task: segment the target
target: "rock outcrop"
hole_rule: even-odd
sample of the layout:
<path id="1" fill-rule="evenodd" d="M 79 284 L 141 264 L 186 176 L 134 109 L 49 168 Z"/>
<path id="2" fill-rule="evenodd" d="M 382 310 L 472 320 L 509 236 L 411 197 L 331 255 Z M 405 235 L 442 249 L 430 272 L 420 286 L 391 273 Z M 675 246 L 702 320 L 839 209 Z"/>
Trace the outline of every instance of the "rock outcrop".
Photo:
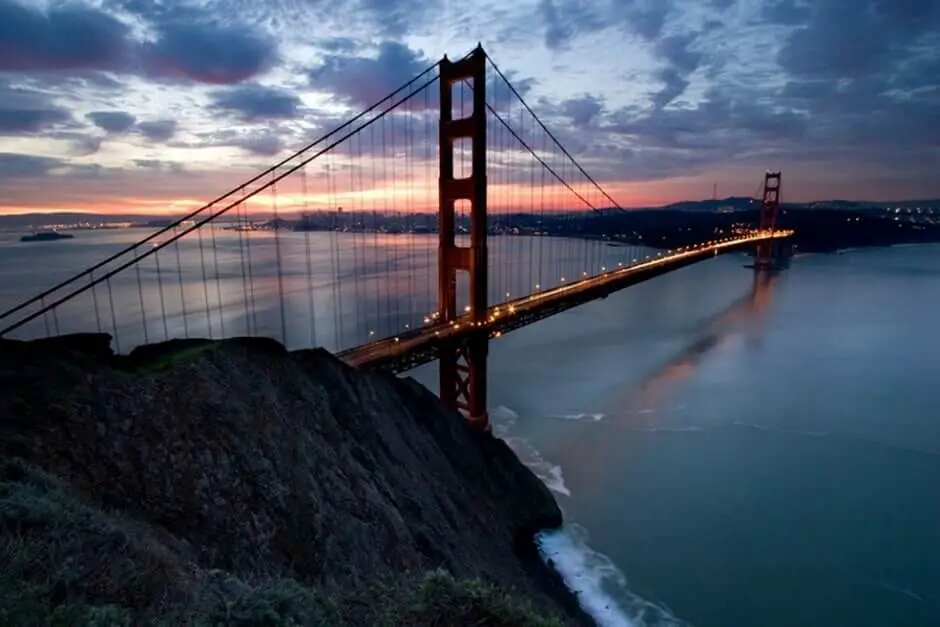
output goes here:
<path id="1" fill-rule="evenodd" d="M 561 514 L 551 494 L 501 440 L 475 432 L 441 406 L 436 396 L 412 380 L 355 371 L 321 349 L 289 353 L 275 341 L 255 339 L 176 342 L 144 347 L 125 357 L 112 356 L 107 335 L 89 335 L 26 343 L 0 341 L 0 455 L 5 461 L 6 509 L 10 509 L 10 483 L 20 474 L 45 495 L 67 490 L 84 505 L 115 516 L 123 538 L 138 528 L 149 563 L 159 564 L 148 586 L 159 588 L 159 598 L 99 595 L 99 601 L 153 616 L 179 600 L 193 602 L 191 590 L 221 577 L 236 581 L 290 579 L 328 598 L 341 599 L 395 586 L 439 567 L 459 578 L 482 578 L 529 599 L 537 610 L 574 624 L 584 620 L 572 598 L 530 549 L 534 530 L 561 525 Z M 79 580 L 66 593 L 92 594 Z M 16 517 L 0 522 L 0 532 L 10 532 Z M 114 537 L 99 548 L 110 551 L 122 543 Z M 369 617 L 368 608 L 351 613 Z"/>

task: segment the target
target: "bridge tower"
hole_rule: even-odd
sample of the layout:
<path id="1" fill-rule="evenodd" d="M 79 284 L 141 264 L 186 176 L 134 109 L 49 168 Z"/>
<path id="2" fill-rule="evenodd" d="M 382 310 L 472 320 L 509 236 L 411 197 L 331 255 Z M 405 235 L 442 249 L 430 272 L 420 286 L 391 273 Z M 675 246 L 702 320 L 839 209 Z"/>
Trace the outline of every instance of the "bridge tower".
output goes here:
<path id="1" fill-rule="evenodd" d="M 768 171 L 765 175 L 762 203 L 760 211 L 759 230 L 774 233 L 778 216 L 781 179 L 781 171 L 774 172 Z M 758 243 L 755 259 L 755 269 L 764 270 L 772 268 L 774 264 L 776 246 L 774 240 L 766 240 Z"/>
<path id="2" fill-rule="evenodd" d="M 475 426 L 484 431 L 489 431 L 486 388 L 487 360 L 489 335 L 485 325 L 487 310 L 487 254 L 486 231 L 487 226 L 486 131 L 486 54 L 480 44 L 468 57 L 453 63 L 445 56 L 440 63 L 439 190 L 439 309 L 441 322 L 448 324 L 457 321 L 457 271 L 469 272 L 471 324 L 481 327 L 457 343 L 445 342 L 440 351 L 440 396 L 445 406 L 461 412 Z M 473 104 L 470 115 L 462 119 L 453 119 L 453 85 L 464 79 L 472 82 Z M 455 205 L 460 200 L 470 201 L 470 247 L 457 246 L 455 242 Z M 470 138 L 472 146 L 472 168 L 469 176 L 460 179 L 454 176 L 454 141 Z"/>

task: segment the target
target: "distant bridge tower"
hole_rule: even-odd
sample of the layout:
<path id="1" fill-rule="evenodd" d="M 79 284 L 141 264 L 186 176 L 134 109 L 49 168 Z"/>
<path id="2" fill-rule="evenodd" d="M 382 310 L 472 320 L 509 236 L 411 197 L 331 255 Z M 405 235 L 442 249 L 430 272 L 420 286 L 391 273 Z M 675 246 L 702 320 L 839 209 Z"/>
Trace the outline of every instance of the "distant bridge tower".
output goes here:
<path id="1" fill-rule="evenodd" d="M 781 171 L 772 172 L 768 171 L 765 175 L 762 204 L 760 211 L 759 230 L 774 233 L 776 226 L 779 209 L 781 178 Z M 775 240 L 766 240 L 758 243 L 755 260 L 755 269 L 764 270 L 774 267 L 776 249 Z"/>
<path id="2" fill-rule="evenodd" d="M 482 46 L 478 46 L 471 55 L 460 61 L 450 62 L 445 55 L 440 64 L 440 118 L 439 137 L 440 151 L 439 194 L 439 309 L 441 322 L 447 324 L 457 320 L 457 271 L 469 272 L 471 323 L 481 327 L 457 343 L 444 343 L 440 350 L 440 396 L 445 406 L 461 412 L 480 430 L 489 430 L 487 407 L 487 375 L 488 331 L 485 326 L 487 311 L 487 252 L 486 233 L 487 211 L 486 148 L 486 57 Z M 473 106 L 469 117 L 453 120 L 453 85 L 462 80 L 472 80 Z M 470 201 L 470 247 L 460 247 L 455 244 L 455 205 L 460 200 Z M 454 141 L 469 138 L 472 142 L 472 166 L 470 176 L 458 179 L 454 177 Z"/>

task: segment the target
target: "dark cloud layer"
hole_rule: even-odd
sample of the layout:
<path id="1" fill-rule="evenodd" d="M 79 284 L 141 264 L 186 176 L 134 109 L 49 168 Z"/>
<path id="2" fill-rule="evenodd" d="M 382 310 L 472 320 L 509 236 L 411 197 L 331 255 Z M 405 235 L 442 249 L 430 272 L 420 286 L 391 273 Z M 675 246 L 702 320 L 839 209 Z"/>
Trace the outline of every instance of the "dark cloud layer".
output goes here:
<path id="1" fill-rule="evenodd" d="M 46 157 L 0 152 L 0 180 L 5 179 L 12 179 L 22 177 L 26 178 L 40 176 L 45 174 L 62 163 L 60 160 Z"/>
<path id="2" fill-rule="evenodd" d="M 0 78 L 0 135 L 34 134 L 53 129 L 72 120 L 71 114 L 64 108 L 54 103 L 54 101 L 41 92 L 14 86 Z"/>
<path id="3" fill-rule="evenodd" d="M 214 20 L 195 12 L 173 16 L 171 20 L 151 23 L 156 35 L 155 41 L 144 43 L 135 39 L 129 26 L 106 11 L 78 4 L 54 6 L 45 11 L 23 5 L 16 0 L 0 0 L 0 71 L 33 72 L 96 70 L 120 73 L 137 73 L 154 78 L 182 80 L 213 84 L 239 83 L 266 70 L 277 58 L 276 45 L 270 38 L 247 26 L 221 26 Z"/>
<path id="4" fill-rule="evenodd" d="M 589 97 L 568 100 L 555 107 L 543 107 L 557 122 L 578 130 L 570 138 L 585 158 L 600 160 L 609 177 L 653 179 L 676 174 L 688 174 L 753 155 L 773 161 L 799 162 L 801 155 L 828 153 L 849 168 L 852 161 L 884 159 L 886 167 L 922 168 L 925 159 L 937 162 L 940 130 L 940 2 L 932 0 L 766 0 L 757 7 L 756 23 L 782 27 L 776 74 L 761 82 L 741 83 L 730 70 L 739 70 L 749 62 L 707 53 L 711 31 L 721 28 L 714 19 L 702 26 L 669 20 L 677 14 L 679 3 L 672 0 L 655 3 L 632 0 L 612 5 L 583 3 L 576 0 L 545 0 L 539 4 L 547 48 L 559 50 L 571 47 L 578 35 L 599 30 L 598 22 L 619 25 L 644 42 L 660 66 L 651 73 L 661 86 L 649 95 L 651 107 L 628 106 L 608 112 L 601 100 Z M 686 92 L 696 75 L 708 77 L 712 84 L 691 105 L 673 106 Z M 729 12 L 735 0 L 711 1 L 710 5 Z"/>
<path id="5" fill-rule="evenodd" d="M 258 84 L 246 84 L 224 90 L 215 91 L 212 96 L 214 107 L 221 110 L 233 112 L 239 115 L 243 120 L 250 121 L 268 119 L 290 119 L 296 117 L 302 105 L 300 98 L 294 93 L 286 90 L 263 86 Z"/>
<path id="6" fill-rule="evenodd" d="M 122 133 L 132 128 L 136 121 L 135 116 L 122 111 L 96 111 L 90 113 L 86 116 L 94 125 L 101 129 L 111 133 Z"/>
<path id="7" fill-rule="evenodd" d="M 309 72 L 311 87 L 332 93 L 349 104 L 364 108 L 381 99 L 428 68 L 433 63 L 420 53 L 411 49 L 407 45 L 392 41 L 386 41 L 379 44 L 377 57 L 373 58 L 343 54 L 327 55 L 320 66 Z"/>
<path id="8" fill-rule="evenodd" d="M 210 84 L 225 84 L 238 83 L 261 73 L 270 67 L 276 59 L 276 46 L 271 39 L 245 27 L 221 27 L 210 24 L 188 23 L 173 23 L 161 28 L 159 37 L 155 43 L 144 47 L 141 51 L 144 69 L 151 76 L 181 79 Z"/>
<path id="9" fill-rule="evenodd" d="M 499 31 L 492 48 L 507 47 L 504 71 L 566 145 L 601 179 L 643 181 L 698 174 L 743 162 L 761 169 L 812 160 L 849 171 L 861 163 L 900 179 L 923 178 L 940 157 L 940 7 L 938 0 L 532 0 L 516 4 L 477 0 L 460 7 L 437 0 L 306 0 L 300 3 L 205 0 L 155 3 L 149 0 L 52 1 L 43 11 L 22 0 L 0 0 L 0 136 L 49 137 L 69 146 L 61 160 L 6 153 L 0 156 L 0 175 L 8 177 L 67 171 L 68 158 L 92 160 L 102 143 L 127 138 L 133 143 L 194 148 L 231 145 L 260 158 L 272 157 L 345 121 L 349 112 L 310 110 L 297 90 L 324 94 L 355 111 L 369 106 L 430 66 L 442 51 L 415 49 L 404 43 L 406 35 L 442 34 L 462 43 Z M 620 49 L 591 50 L 598 38 L 643 52 L 636 59 L 623 54 L 623 75 L 598 77 L 596 85 L 576 80 L 576 92 L 544 67 L 525 67 L 526 59 L 544 61 L 536 47 L 589 74 L 593 59 L 618 60 Z M 381 131 L 429 147 L 416 134 L 433 122 L 438 86 L 434 86 L 408 106 L 409 113 L 391 116 Z M 121 91 L 150 82 L 155 97 L 187 97 L 186 108 L 134 110 Z M 487 85 L 489 101 L 510 118 L 509 91 L 491 71 Z M 150 151 L 129 165 L 133 171 L 172 171 Z M 349 142 L 336 150 L 341 155 L 380 154 L 379 149 Z M 103 176 L 99 170 L 71 170 L 77 176 Z"/>
<path id="10" fill-rule="evenodd" d="M 176 132 L 177 128 L 177 123 L 175 120 L 165 119 L 163 120 L 156 120 L 140 122 L 137 126 L 137 130 L 145 137 L 154 142 L 163 142 L 172 138 Z"/>

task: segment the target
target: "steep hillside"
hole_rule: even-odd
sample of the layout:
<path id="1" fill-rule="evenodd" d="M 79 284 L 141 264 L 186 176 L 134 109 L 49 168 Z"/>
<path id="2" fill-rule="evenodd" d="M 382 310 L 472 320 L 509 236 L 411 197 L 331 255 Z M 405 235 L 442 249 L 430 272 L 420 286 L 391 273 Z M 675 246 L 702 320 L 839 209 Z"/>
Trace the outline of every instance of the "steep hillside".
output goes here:
<path id="1" fill-rule="evenodd" d="M 410 380 L 353 371 L 324 351 L 288 352 L 269 340 L 173 343 L 144 347 L 128 357 L 112 357 L 107 335 L 87 335 L 27 343 L 0 341 L 0 607 L 0 624 L 42 624 L 55 614 L 60 624 L 154 622 L 166 624 L 423 624 L 524 625 L 584 622 L 573 599 L 536 556 L 529 541 L 535 529 L 560 525 L 561 514 L 549 492 L 502 441 L 472 431 L 423 387 Z"/>

